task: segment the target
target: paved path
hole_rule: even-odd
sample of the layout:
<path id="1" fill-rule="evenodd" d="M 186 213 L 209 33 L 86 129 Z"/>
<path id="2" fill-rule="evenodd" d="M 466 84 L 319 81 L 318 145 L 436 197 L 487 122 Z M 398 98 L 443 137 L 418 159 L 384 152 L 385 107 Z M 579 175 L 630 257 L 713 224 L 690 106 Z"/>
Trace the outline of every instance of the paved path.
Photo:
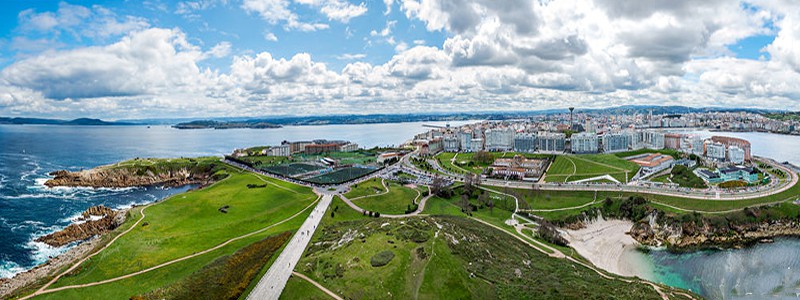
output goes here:
<path id="1" fill-rule="evenodd" d="M 298 263 L 304 251 L 331 202 L 333 196 L 329 194 L 325 194 L 306 220 L 298 230 L 264 276 L 259 281 L 257 285 L 248 296 L 247 299 L 278 299 L 282 292 L 297 263 Z"/>
<path id="2" fill-rule="evenodd" d="M 315 281 L 308 277 L 300 273 L 296 272 L 292 272 L 292 275 L 300 278 L 303 279 L 312 284 L 328 295 L 337 300 L 344 300 L 344 299 Z"/>

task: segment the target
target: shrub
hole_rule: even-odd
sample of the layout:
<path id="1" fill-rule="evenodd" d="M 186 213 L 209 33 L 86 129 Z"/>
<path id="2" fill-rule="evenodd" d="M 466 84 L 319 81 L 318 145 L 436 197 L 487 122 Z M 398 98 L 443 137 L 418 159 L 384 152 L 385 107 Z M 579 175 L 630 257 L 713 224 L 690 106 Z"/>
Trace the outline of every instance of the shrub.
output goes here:
<path id="1" fill-rule="evenodd" d="M 370 260 L 371 265 L 374 267 L 380 267 L 386 265 L 393 259 L 395 255 L 392 251 L 388 250 L 385 250 L 373 256 Z"/>
<path id="2" fill-rule="evenodd" d="M 238 299 L 259 271 L 291 236 L 291 232 L 284 232 L 254 243 L 239 250 L 231 255 L 221 257 L 197 271 L 178 281 L 145 294 L 131 297 L 131 299 Z"/>

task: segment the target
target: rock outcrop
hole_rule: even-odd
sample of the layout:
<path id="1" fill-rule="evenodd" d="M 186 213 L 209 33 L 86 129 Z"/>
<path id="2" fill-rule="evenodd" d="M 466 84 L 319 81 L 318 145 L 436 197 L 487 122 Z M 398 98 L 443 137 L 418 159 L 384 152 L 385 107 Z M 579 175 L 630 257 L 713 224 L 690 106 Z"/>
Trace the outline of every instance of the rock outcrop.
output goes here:
<path id="1" fill-rule="evenodd" d="M 42 242 L 54 247 L 60 247 L 76 241 L 81 241 L 86 240 L 94 236 L 104 234 L 120 226 L 125 220 L 126 215 L 125 211 L 116 211 L 104 206 L 93 206 L 88 209 L 78 218 L 76 223 L 71 224 L 62 230 L 54 233 L 37 238 L 36 242 Z"/>
<path id="2" fill-rule="evenodd" d="M 800 223 L 796 220 L 775 220 L 731 226 L 716 226 L 707 222 L 679 222 L 671 224 L 658 221 L 657 214 L 653 213 L 645 220 L 635 223 L 629 234 L 640 243 L 650 246 L 665 246 L 674 250 L 687 250 L 707 248 L 736 248 L 763 241 L 767 241 L 774 237 L 785 236 L 800 236 Z"/>
<path id="3" fill-rule="evenodd" d="M 160 185 L 169 186 L 179 186 L 188 184 L 205 183 L 211 179 L 211 174 L 204 172 L 194 172 L 189 168 L 170 169 L 158 172 L 131 168 L 121 168 L 102 167 L 93 169 L 74 172 L 63 170 L 52 172 L 49 174 L 55 177 L 45 182 L 45 185 L 49 187 L 61 186 L 76 187 L 101 187 L 116 188 L 140 186 Z"/>

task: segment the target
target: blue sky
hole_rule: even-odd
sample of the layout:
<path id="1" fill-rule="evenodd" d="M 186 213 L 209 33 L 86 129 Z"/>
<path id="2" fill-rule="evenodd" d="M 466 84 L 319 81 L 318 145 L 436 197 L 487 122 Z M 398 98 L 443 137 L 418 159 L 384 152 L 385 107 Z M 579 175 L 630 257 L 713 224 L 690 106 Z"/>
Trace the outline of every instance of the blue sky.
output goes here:
<path id="1" fill-rule="evenodd" d="M 587 107 L 634 104 L 668 104 L 698 106 L 730 106 L 798 109 L 800 57 L 798 48 L 800 11 L 796 3 L 779 0 L 727 1 L 644 1 L 635 6 L 612 0 L 579 1 L 400 0 L 354 1 L 343 0 L 29 1 L 10 0 L 0 12 L 0 115 L 22 116 L 123 118 L 128 117 L 240 116 L 512 110 L 548 109 L 568 105 Z"/>

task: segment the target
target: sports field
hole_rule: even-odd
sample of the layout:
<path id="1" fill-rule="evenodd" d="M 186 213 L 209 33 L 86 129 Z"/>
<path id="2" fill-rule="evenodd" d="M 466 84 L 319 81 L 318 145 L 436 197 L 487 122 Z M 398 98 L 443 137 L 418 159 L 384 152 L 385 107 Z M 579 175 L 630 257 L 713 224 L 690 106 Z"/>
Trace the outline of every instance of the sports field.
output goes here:
<path id="1" fill-rule="evenodd" d="M 545 175 L 545 182 L 570 182 L 583 179 L 601 176 L 608 175 L 623 183 L 627 182 L 635 175 L 639 168 L 637 164 L 631 162 L 609 154 L 589 154 L 585 155 L 561 155 L 557 156 Z"/>

